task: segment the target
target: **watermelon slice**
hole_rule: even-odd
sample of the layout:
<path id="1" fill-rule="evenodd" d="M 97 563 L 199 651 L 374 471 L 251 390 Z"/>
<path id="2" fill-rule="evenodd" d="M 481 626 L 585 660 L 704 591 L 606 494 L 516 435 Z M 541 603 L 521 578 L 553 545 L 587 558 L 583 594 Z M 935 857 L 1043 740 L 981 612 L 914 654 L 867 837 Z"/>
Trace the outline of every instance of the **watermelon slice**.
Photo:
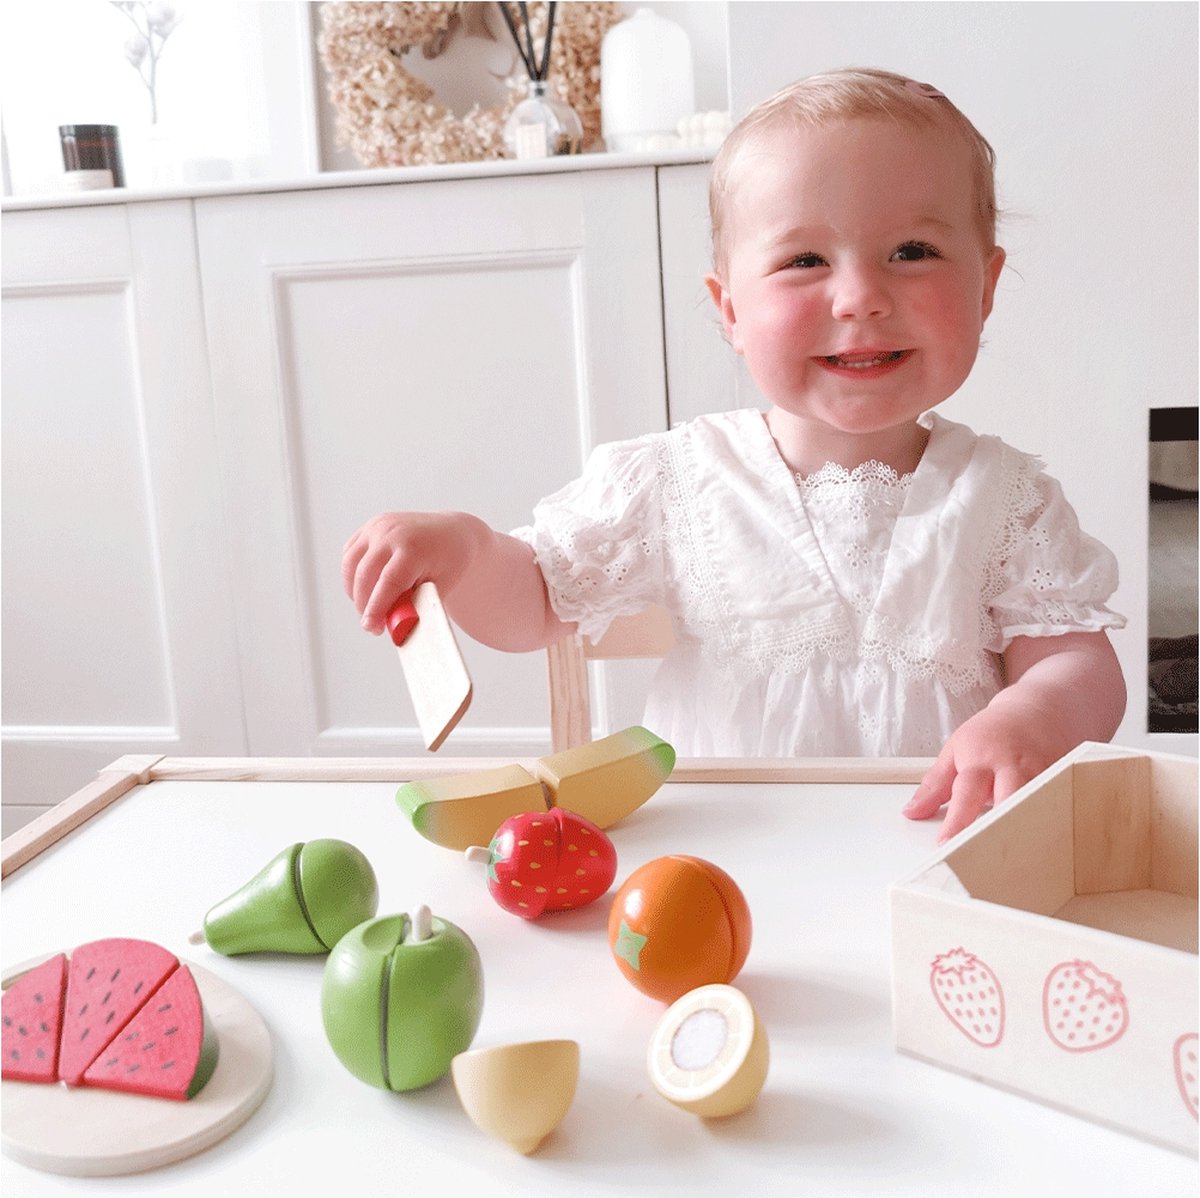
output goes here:
<path id="1" fill-rule="evenodd" d="M 61 953 L 21 976 L 4 992 L 2 1003 L 2 1076 L 7 1079 L 53 1084 L 57 1077 L 57 1065 L 65 986 L 67 976 L 66 955 Z"/>
<path id="2" fill-rule="evenodd" d="M 190 1099 L 206 1084 L 216 1067 L 219 1051 L 218 1039 L 205 1011 L 192 973 L 186 966 L 178 968 L 142 1007 L 83 1075 L 82 1085 L 118 1090 L 178 1100 Z"/>
<path id="3" fill-rule="evenodd" d="M 86 1070 L 179 964 L 177 958 L 165 949 L 148 941 L 123 938 L 95 940 L 71 952 L 57 1076 L 69 1086 L 79 1085 Z"/>

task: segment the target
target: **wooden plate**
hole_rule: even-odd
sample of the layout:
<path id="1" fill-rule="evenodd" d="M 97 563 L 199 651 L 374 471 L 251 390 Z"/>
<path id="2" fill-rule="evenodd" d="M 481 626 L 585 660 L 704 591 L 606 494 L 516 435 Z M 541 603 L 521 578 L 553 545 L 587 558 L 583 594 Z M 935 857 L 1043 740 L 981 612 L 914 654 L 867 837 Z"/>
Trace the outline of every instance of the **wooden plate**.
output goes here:
<path id="1" fill-rule="evenodd" d="M 220 1054 L 214 1074 L 196 1097 L 184 1102 L 102 1090 L 4 1080 L 0 1087 L 0 1147 L 6 1156 L 39 1170 L 76 1176 L 106 1176 L 136 1173 L 183 1159 L 215 1144 L 243 1124 L 257 1108 L 269 1090 L 273 1075 L 271 1038 L 264 1021 L 243 996 L 225 981 L 193 963 L 181 959 L 192 971 L 220 1042 Z M 4 986 L 41 962 L 35 959 L 4 973 Z"/>

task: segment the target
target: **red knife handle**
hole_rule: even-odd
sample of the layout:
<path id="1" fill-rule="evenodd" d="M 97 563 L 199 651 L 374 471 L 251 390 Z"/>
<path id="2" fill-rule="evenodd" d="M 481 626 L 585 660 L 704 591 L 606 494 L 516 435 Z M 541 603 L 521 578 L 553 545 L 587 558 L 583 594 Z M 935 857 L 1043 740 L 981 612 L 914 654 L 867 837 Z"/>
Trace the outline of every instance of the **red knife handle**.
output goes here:
<path id="1" fill-rule="evenodd" d="M 402 646 L 420 619 L 413 605 L 411 591 L 400 598 L 388 614 L 386 618 L 386 626 L 393 642 L 397 647 Z"/>

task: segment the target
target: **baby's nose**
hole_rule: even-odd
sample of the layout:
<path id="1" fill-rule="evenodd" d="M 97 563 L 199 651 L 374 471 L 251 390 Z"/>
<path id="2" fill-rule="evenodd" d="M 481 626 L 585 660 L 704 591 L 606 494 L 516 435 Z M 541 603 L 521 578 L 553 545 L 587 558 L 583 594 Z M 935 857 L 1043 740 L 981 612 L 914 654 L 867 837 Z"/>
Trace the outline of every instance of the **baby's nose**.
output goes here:
<path id="1" fill-rule="evenodd" d="M 847 268 L 835 275 L 832 308 L 833 316 L 839 320 L 856 320 L 877 319 L 890 315 L 892 305 L 886 282 L 879 272 L 865 268 Z"/>

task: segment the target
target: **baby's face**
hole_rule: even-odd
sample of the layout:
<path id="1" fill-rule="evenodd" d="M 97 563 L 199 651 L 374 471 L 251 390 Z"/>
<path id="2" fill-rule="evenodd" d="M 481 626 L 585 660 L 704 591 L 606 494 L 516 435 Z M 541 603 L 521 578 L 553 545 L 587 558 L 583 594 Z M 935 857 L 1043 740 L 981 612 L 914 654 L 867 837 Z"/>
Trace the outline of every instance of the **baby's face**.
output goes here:
<path id="1" fill-rule="evenodd" d="M 976 218 L 967 150 L 953 139 L 887 121 L 857 120 L 819 128 L 778 128 L 744 147 L 736 163 L 724 214 L 725 269 L 709 280 L 732 346 L 743 355 L 763 395 L 778 408 L 848 434 L 868 434 L 908 423 L 955 392 L 973 367 L 1004 252 L 983 246 Z"/>

